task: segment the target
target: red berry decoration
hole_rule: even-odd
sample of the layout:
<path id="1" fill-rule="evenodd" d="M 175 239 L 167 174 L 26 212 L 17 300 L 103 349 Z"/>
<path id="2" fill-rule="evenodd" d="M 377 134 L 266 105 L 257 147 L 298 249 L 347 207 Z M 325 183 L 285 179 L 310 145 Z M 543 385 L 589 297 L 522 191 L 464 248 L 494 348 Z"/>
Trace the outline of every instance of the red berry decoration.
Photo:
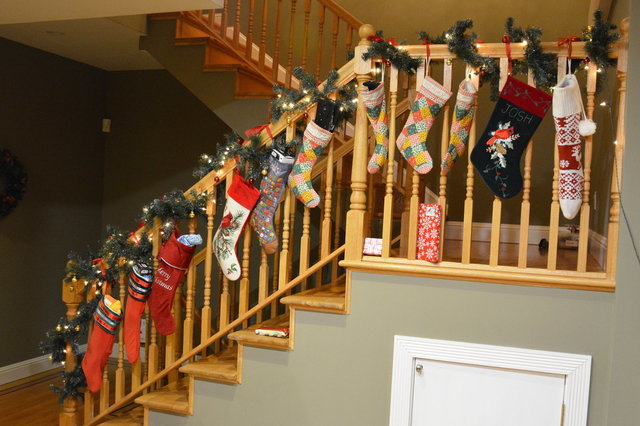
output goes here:
<path id="1" fill-rule="evenodd" d="M 511 42 L 511 37 L 509 35 L 505 35 L 504 37 L 503 35 L 502 41 L 503 43 L 507 43 Z"/>
<path id="2" fill-rule="evenodd" d="M 253 184 L 255 180 L 253 179 L 255 178 L 249 178 L 248 181 L 250 184 Z"/>
<path id="3" fill-rule="evenodd" d="M 303 115 L 304 119 L 308 119 L 309 115 L 306 111 Z"/>
<path id="4" fill-rule="evenodd" d="M 590 59 L 589 57 L 585 57 L 584 62 L 586 64 L 590 63 Z"/>
<path id="5" fill-rule="evenodd" d="M 217 175 L 214 179 L 214 180 L 216 183 L 220 181 L 220 179 Z"/>
<path id="6" fill-rule="evenodd" d="M 389 60 L 385 60 L 384 62 L 385 66 L 390 67 L 391 65 L 391 61 Z"/>

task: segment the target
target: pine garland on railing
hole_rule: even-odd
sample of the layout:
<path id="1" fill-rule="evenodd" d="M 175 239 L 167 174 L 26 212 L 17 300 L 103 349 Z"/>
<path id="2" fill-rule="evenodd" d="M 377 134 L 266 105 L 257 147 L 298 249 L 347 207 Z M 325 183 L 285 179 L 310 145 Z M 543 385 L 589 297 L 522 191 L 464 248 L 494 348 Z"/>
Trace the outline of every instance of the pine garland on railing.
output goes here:
<path id="1" fill-rule="evenodd" d="M 330 101 L 334 103 L 339 111 L 337 120 L 337 124 L 350 118 L 356 108 L 357 96 L 357 92 L 354 84 L 350 83 L 340 87 L 336 85 L 340 74 L 335 70 L 330 71 L 324 84 L 320 86 L 315 75 L 306 73 L 301 67 L 295 67 L 292 73 L 300 82 L 301 89 L 289 89 L 279 85 L 275 85 L 273 89 L 277 97 L 271 101 L 271 109 L 272 121 L 277 121 L 286 113 L 305 111 L 312 105 L 321 99 Z M 337 99 L 332 99 L 328 96 L 335 92 L 337 95 Z"/>
<path id="2" fill-rule="evenodd" d="M 615 59 L 609 57 L 610 50 L 610 46 L 620 39 L 620 34 L 616 32 L 617 26 L 604 21 L 600 9 L 594 13 L 594 25 L 586 27 L 583 31 L 583 40 L 586 41 L 585 45 L 585 49 L 590 59 L 595 62 L 596 66 L 605 71 L 612 65 L 616 63 Z"/>
<path id="3" fill-rule="evenodd" d="M 380 30 L 373 36 L 368 37 L 372 42 L 367 51 L 363 53 L 362 57 L 365 61 L 374 58 L 380 58 L 385 61 L 385 65 L 389 66 L 392 65 L 396 68 L 409 74 L 415 74 L 420 64 L 421 60 L 410 56 L 408 52 L 399 48 L 398 45 L 404 45 L 405 41 L 398 44 L 394 38 L 388 38 L 386 41 L 383 37 L 383 31 Z"/>
<path id="4" fill-rule="evenodd" d="M 245 178 L 254 183 L 258 184 L 262 176 L 268 173 L 270 153 L 273 148 L 290 155 L 295 154 L 301 141 L 301 132 L 297 131 L 297 136 L 290 141 L 286 141 L 285 135 L 281 134 L 270 143 L 262 145 L 260 134 L 252 134 L 246 142 L 235 132 L 228 133 L 224 137 L 225 141 L 217 147 L 215 155 L 202 154 L 193 172 L 193 176 L 200 179 L 212 171 L 221 169 L 229 159 L 236 159 L 238 169 Z"/>
<path id="5" fill-rule="evenodd" d="M 513 74 L 527 74 L 528 70 L 532 71 L 535 83 L 540 88 L 548 89 L 556 84 L 556 64 L 557 56 L 552 53 L 543 53 L 540 43 L 540 38 L 543 32 L 540 28 L 534 27 L 528 27 L 525 31 L 520 27 L 514 27 L 514 19 L 510 16 L 505 23 L 506 34 L 509 38 L 511 43 L 525 43 L 526 45 L 524 56 L 524 60 L 516 60 L 512 61 L 513 67 Z"/>

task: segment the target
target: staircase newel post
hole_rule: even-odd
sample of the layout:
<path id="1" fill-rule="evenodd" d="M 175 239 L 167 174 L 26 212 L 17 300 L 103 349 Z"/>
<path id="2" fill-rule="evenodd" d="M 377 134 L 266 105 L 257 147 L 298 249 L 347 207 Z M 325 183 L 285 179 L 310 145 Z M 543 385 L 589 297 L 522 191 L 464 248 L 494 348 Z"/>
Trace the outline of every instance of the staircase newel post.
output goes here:
<path id="1" fill-rule="evenodd" d="M 360 41 L 355 48 L 354 65 L 358 86 L 359 100 L 357 105 L 355 126 L 353 158 L 352 162 L 350 207 L 346 217 L 346 241 L 345 260 L 360 260 L 362 255 L 366 207 L 367 174 L 368 136 L 368 121 L 364 104 L 362 100 L 363 83 L 371 79 L 371 60 L 362 59 L 363 54 L 371 44 L 369 37 L 375 35 L 375 28 L 369 24 L 364 24 L 359 29 Z"/>
<path id="2" fill-rule="evenodd" d="M 84 299 L 84 280 L 79 280 L 72 282 L 68 282 L 62 279 L 62 299 L 67 308 L 66 315 L 67 320 L 70 320 L 76 316 L 78 312 L 78 306 Z M 61 412 L 59 416 L 59 426 L 74 426 L 82 424 L 82 420 L 81 401 L 75 397 L 67 397 L 64 401 Z M 65 371 L 70 372 L 74 370 L 77 364 L 77 360 L 73 352 L 71 343 L 67 341 L 65 364 Z"/>

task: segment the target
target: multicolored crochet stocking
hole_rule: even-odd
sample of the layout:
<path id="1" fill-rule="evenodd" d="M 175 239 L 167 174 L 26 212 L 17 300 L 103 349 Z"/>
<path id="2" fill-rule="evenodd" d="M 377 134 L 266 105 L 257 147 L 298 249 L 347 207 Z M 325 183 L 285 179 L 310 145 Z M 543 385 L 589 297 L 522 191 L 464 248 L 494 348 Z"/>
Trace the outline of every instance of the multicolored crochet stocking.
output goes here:
<path id="1" fill-rule="evenodd" d="M 473 121 L 474 111 L 473 99 L 477 90 L 470 80 L 466 79 L 461 82 L 458 90 L 452 125 L 450 131 L 450 138 L 447 152 L 441 163 L 441 175 L 446 176 L 455 163 L 465 151 L 469 138 L 469 131 Z"/>
<path id="2" fill-rule="evenodd" d="M 362 91 L 362 96 L 363 102 L 366 108 L 367 115 L 374 131 L 376 143 L 373 153 L 369 161 L 367 169 L 370 174 L 375 174 L 383 167 L 387 159 L 388 153 L 388 141 L 389 134 L 388 123 L 389 119 L 387 115 L 384 86 L 384 82 L 371 81 L 363 83 L 366 89 Z"/>
<path id="3" fill-rule="evenodd" d="M 429 172 L 433 166 L 432 159 L 426 148 L 426 142 L 428 134 L 438 113 L 451 96 L 451 92 L 440 84 L 430 77 L 426 75 L 411 107 L 411 112 L 403 128 L 396 141 L 397 146 L 400 152 L 413 168 L 420 174 L 425 174 Z"/>
<path id="4" fill-rule="evenodd" d="M 274 148 L 271 153 L 269 172 L 261 182 L 260 191 L 260 197 L 252 215 L 251 220 L 252 226 L 256 232 L 261 245 L 266 254 L 272 254 L 276 252 L 278 248 L 278 239 L 273 224 L 274 215 L 286 187 L 286 179 L 292 168 L 294 161 L 294 157 L 288 156 Z"/>

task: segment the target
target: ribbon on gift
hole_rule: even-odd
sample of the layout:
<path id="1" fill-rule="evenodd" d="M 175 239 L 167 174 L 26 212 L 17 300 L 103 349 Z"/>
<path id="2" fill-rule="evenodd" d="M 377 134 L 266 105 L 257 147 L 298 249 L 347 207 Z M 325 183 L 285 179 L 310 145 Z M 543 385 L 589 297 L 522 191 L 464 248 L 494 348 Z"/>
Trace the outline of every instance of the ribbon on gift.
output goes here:
<path id="1" fill-rule="evenodd" d="M 572 35 L 572 36 L 562 38 L 558 39 L 558 43 L 557 43 L 559 47 L 566 45 L 568 46 L 568 53 L 567 55 L 568 59 L 572 59 L 572 43 L 575 42 L 580 41 L 580 38 Z"/>

